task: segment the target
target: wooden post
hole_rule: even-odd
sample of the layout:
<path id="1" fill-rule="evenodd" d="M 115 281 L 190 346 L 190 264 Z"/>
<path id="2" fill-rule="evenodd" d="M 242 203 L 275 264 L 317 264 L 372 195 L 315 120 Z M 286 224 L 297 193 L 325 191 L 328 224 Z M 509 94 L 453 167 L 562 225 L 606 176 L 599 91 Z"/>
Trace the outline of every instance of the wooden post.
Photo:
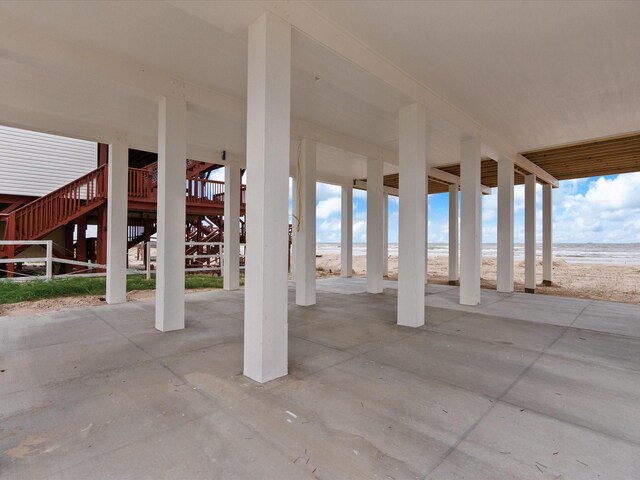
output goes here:
<path id="1" fill-rule="evenodd" d="M 104 265 L 106 264 L 107 251 L 106 239 L 107 219 L 106 206 L 103 206 L 98 209 L 97 220 L 96 258 L 96 263 Z M 98 144 L 98 167 L 107 165 L 108 161 L 108 144 Z M 104 179 L 105 178 L 104 184 L 99 186 L 102 190 L 103 194 L 106 194 L 107 190 L 107 185 L 108 179 L 105 171 Z M 98 269 L 97 272 L 105 272 L 105 269 Z"/>
<path id="2" fill-rule="evenodd" d="M 96 262 L 99 264 L 106 265 L 106 252 L 107 248 L 106 241 L 107 219 L 106 210 L 106 206 L 103 206 L 98 209 L 97 232 L 96 258 Z M 97 272 L 105 272 L 105 269 L 98 269 Z"/>

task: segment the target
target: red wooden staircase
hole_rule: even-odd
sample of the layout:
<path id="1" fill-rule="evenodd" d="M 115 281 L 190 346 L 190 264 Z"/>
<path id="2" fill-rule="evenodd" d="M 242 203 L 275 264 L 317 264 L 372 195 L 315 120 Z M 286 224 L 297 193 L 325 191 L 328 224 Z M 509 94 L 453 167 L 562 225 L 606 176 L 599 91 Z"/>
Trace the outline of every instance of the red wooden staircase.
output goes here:
<path id="1" fill-rule="evenodd" d="M 74 223 L 81 222 L 86 229 L 86 215 L 98 216 L 98 243 L 100 243 L 100 231 L 106 231 L 107 165 L 103 165 L 47 195 L 27 203 L 15 202 L 0 212 L 0 222 L 4 222 L 4 241 L 40 240 L 60 228 L 66 227 L 65 251 L 60 254 L 65 257 L 77 255 L 87 258 L 95 245 L 87 250 L 84 229 L 82 236 L 82 245 L 73 243 Z M 185 198 L 189 222 L 185 234 L 186 241 L 214 242 L 222 241 L 222 217 L 224 209 L 224 182 L 209 180 L 207 174 L 218 166 L 198 161 L 188 160 L 185 169 Z M 150 238 L 156 231 L 156 224 L 153 218 L 157 209 L 158 165 L 154 162 L 142 168 L 129 168 L 128 179 L 128 200 L 129 212 L 127 246 L 130 248 Z M 0 245 L 0 258 L 13 258 L 28 247 L 27 245 Z M 90 258 L 106 261 L 106 250 L 103 241 L 101 253 L 93 252 Z M 217 247 L 201 247 L 191 248 L 193 254 L 204 254 Z M 241 215 L 245 206 L 245 186 L 241 188 Z M 11 276 L 15 265 L 9 262 L 7 270 Z M 206 248 L 207 252 L 199 251 Z"/>
<path id="2" fill-rule="evenodd" d="M 102 166 L 52 192 L 8 213 L 3 219 L 6 223 L 4 239 L 9 241 L 16 240 L 37 240 L 42 238 L 64 225 L 84 215 L 105 203 L 107 187 L 107 173 L 106 166 Z M 20 252 L 24 247 L 20 248 L 12 245 L 0 246 L 0 256 L 11 257 Z"/>

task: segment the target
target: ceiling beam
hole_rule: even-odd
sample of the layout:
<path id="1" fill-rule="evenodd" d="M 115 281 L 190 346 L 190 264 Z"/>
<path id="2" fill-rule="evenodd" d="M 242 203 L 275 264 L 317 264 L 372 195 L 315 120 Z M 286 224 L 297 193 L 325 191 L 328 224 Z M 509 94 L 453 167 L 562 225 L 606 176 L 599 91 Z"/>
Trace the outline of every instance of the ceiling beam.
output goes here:
<path id="1" fill-rule="evenodd" d="M 431 166 L 428 176 L 431 178 L 444 182 L 449 185 L 454 184 L 460 185 L 461 181 L 460 177 L 458 176 Z M 482 194 L 487 195 L 491 195 L 491 188 L 485 185 L 481 185 L 481 190 Z"/>
<path id="2" fill-rule="evenodd" d="M 379 159 L 386 163 L 397 164 L 398 162 L 397 154 L 393 150 L 386 149 L 366 141 L 354 138 L 307 121 L 292 119 L 291 124 L 291 137 L 297 140 L 301 140 L 305 138 L 311 139 L 343 150 L 361 155 L 367 158 Z"/>
<path id="3" fill-rule="evenodd" d="M 459 186 L 459 177 L 442 171 L 436 172 L 436 177 L 431 174 L 438 169 L 431 168 L 428 175 L 427 180 L 435 181 L 435 182 L 448 185 L 455 184 Z M 354 180 L 353 183 L 354 187 L 363 190 L 367 190 L 367 180 Z M 394 187 L 384 186 L 384 192 L 396 196 L 399 194 L 399 189 Z M 483 195 L 491 195 L 491 188 L 481 184 L 481 191 Z M 453 177 L 458 181 L 452 181 L 443 180 L 441 174 Z"/>
<path id="4" fill-rule="evenodd" d="M 26 109 L 0 103 L 0 124 L 17 128 L 101 143 L 109 143 L 122 136 L 126 136 L 129 148 L 150 152 L 157 153 L 158 145 L 156 137 L 138 133 L 125 132 L 108 125 L 89 121 L 73 119 L 45 112 Z M 225 161 L 221 160 L 221 151 L 225 148 L 221 146 L 204 146 L 192 144 L 187 144 L 187 158 L 224 165 Z M 227 161 L 236 161 L 242 164 L 245 159 L 227 153 Z"/>
<path id="5" fill-rule="evenodd" d="M 514 161 L 514 165 L 519 168 L 530 174 L 535 174 L 537 179 L 542 182 L 550 184 L 554 188 L 559 188 L 559 180 L 558 180 L 546 171 L 520 154 L 518 154 Z"/>
<path id="6" fill-rule="evenodd" d="M 353 183 L 353 187 L 360 190 L 367 190 L 367 184 L 366 180 L 354 180 Z M 399 195 L 399 189 L 393 187 L 385 186 L 384 187 L 383 192 L 390 195 L 397 196 Z"/>

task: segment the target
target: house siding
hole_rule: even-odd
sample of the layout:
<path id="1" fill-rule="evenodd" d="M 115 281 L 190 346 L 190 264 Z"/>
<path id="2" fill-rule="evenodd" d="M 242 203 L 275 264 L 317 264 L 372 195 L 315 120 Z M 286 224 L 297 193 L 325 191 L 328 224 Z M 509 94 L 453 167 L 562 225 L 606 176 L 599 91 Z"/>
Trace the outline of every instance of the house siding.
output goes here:
<path id="1" fill-rule="evenodd" d="M 0 194 L 42 196 L 56 189 L 89 172 L 97 167 L 97 143 L 6 127 L 0 125 Z"/>

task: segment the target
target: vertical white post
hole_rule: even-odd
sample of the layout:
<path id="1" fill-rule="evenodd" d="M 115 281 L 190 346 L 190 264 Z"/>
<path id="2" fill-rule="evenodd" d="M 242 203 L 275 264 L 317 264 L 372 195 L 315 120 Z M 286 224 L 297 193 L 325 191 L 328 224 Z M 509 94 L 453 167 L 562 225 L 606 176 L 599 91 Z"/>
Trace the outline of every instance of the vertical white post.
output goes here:
<path id="1" fill-rule="evenodd" d="M 288 234 L 288 187 L 290 152 L 291 40 L 291 25 L 266 12 L 249 26 L 248 57 L 247 133 L 247 180 L 248 238 L 245 275 L 244 374 L 261 383 L 287 375 L 288 332 L 287 328 L 288 292 L 287 278 Z"/>
<path id="2" fill-rule="evenodd" d="M 536 283 L 536 176 L 531 173 L 525 176 L 525 293 L 535 293 Z"/>
<path id="3" fill-rule="evenodd" d="M 508 293 L 513 292 L 514 288 L 514 162 L 508 158 L 503 158 L 498 161 L 498 222 L 497 249 L 497 291 Z"/>
<path id="4" fill-rule="evenodd" d="M 367 269 L 366 278 L 367 276 L 367 292 L 372 293 L 383 293 L 383 263 L 382 259 L 383 243 L 383 163 L 381 159 L 368 159 L 367 168 Z"/>
<path id="5" fill-rule="evenodd" d="M 387 276 L 389 273 L 389 252 L 388 239 L 389 237 L 388 232 L 389 228 L 388 223 L 388 215 L 389 195 L 385 192 L 383 195 L 383 248 L 382 252 L 383 258 L 383 276 Z"/>
<path id="6" fill-rule="evenodd" d="M 552 201 L 552 186 L 549 184 L 544 184 L 543 187 L 543 243 L 543 284 L 548 286 L 552 284 L 552 264 L 553 260 L 552 251 L 552 226 L 553 222 Z"/>
<path id="7" fill-rule="evenodd" d="M 399 249 L 397 323 L 406 326 L 417 327 L 425 324 L 426 237 L 427 215 L 427 173 L 426 150 L 426 108 L 416 103 L 399 109 Z"/>
<path id="8" fill-rule="evenodd" d="M 156 282 L 156 309 L 155 328 L 164 332 L 185 328 L 184 303 L 185 252 L 186 191 L 186 115 L 187 109 L 185 100 L 172 97 L 165 97 L 160 100 L 159 107 L 158 152 L 158 176 Z"/>
<path id="9" fill-rule="evenodd" d="M 342 185 L 341 196 L 341 278 L 352 278 L 352 262 L 353 240 L 353 189 L 351 184 Z"/>
<path id="10" fill-rule="evenodd" d="M 239 289 L 239 260 L 240 250 L 239 225 L 241 194 L 241 177 L 240 166 L 230 161 L 225 167 L 224 217 L 224 223 L 223 272 L 223 288 L 226 290 L 235 290 Z"/>
<path id="11" fill-rule="evenodd" d="M 46 280 L 51 280 L 53 277 L 53 269 L 52 271 L 53 263 L 53 240 L 46 240 L 46 267 L 45 276 Z"/>
<path id="12" fill-rule="evenodd" d="M 316 142 L 308 139 L 303 139 L 301 145 L 301 160 L 298 165 L 297 177 L 300 190 L 299 195 L 300 229 L 297 236 L 296 257 L 296 304 L 303 306 L 314 305 L 316 301 L 316 167 Z"/>
<path id="13" fill-rule="evenodd" d="M 459 184 L 450 184 L 449 189 L 448 197 L 449 203 L 449 222 L 448 226 L 449 244 L 448 254 L 449 266 L 449 285 L 458 285 L 459 275 L 459 265 L 458 226 L 458 198 Z"/>
<path id="14" fill-rule="evenodd" d="M 482 203 L 481 192 L 481 149 L 480 140 L 472 138 L 461 142 L 461 205 L 460 224 L 461 236 L 460 241 L 461 245 L 460 264 L 460 303 L 464 305 L 479 305 L 481 298 L 480 287 L 482 252 L 481 234 L 482 228 L 481 207 Z"/>
<path id="15" fill-rule="evenodd" d="M 110 304 L 126 303 L 127 236 L 128 200 L 128 144 L 124 136 L 114 140 L 109 146 L 108 174 L 107 213 L 107 228 L 106 232 L 107 254 L 106 293 L 106 302 Z"/>

